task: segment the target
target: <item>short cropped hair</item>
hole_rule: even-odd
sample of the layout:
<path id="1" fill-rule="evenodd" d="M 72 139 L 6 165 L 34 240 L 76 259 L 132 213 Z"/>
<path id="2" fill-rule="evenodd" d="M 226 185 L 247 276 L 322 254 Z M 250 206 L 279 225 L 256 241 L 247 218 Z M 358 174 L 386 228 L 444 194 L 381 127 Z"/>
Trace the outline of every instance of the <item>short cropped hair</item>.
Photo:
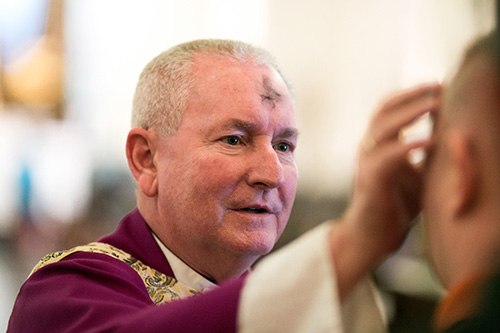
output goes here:
<path id="1" fill-rule="evenodd" d="M 192 71 L 193 57 L 199 53 L 221 56 L 236 62 L 247 63 L 253 63 L 257 65 L 266 65 L 277 70 L 291 91 L 291 86 L 281 73 L 273 56 L 268 52 L 261 48 L 239 41 L 215 39 L 202 39 L 180 44 L 169 49 L 158 55 L 147 64 L 140 75 L 134 96 L 132 112 L 132 127 L 139 127 L 148 129 L 155 125 L 160 135 L 171 135 L 175 133 L 180 125 L 194 81 L 194 76 Z"/>
<path id="2" fill-rule="evenodd" d="M 462 66 L 467 63 L 473 58 L 479 55 L 485 56 L 491 64 L 493 68 L 500 77 L 500 34 L 498 28 L 485 35 L 474 41 L 472 45 L 467 49 L 464 55 L 462 62 Z"/>

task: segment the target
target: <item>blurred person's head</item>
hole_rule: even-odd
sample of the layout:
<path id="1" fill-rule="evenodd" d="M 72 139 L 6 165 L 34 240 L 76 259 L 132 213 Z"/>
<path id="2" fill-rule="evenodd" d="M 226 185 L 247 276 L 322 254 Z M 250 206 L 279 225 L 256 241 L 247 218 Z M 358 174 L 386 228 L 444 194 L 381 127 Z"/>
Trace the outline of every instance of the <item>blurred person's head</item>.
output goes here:
<path id="1" fill-rule="evenodd" d="M 149 63 L 140 77 L 134 101 L 133 126 L 127 141 L 127 155 L 130 168 L 138 184 L 137 198 L 139 210 L 151 228 L 168 248 L 194 269 L 211 279 L 217 281 L 242 273 L 260 256 L 271 250 L 287 223 L 295 196 L 297 176 L 294 154 L 297 138 L 295 113 L 290 91 L 271 56 L 265 51 L 240 42 L 213 40 L 202 40 L 179 45 L 163 53 Z"/>
<path id="2" fill-rule="evenodd" d="M 485 274 L 498 269 L 500 254 L 500 69 L 500 39 L 497 31 L 476 41 L 466 52 L 458 70 L 445 89 L 441 111 L 436 115 L 434 131 L 434 141 L 427 160 L 423 205 L 428 245 L 433 264 L 442 283 L 447 287 L 473 274 Z"/>

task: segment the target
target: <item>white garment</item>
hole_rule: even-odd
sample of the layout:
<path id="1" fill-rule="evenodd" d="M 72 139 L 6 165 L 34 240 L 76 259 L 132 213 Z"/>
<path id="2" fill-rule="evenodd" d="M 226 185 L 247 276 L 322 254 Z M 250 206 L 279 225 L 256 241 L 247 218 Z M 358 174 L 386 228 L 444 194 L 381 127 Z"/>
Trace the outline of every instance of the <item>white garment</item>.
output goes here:
<path id="1" fill-rule="evenodd" d="M 154 238 L 165 256 L 175 276 L 176 280 L 193 289 L 199 292 L 203 292 L 217 287 L 217 285 L 210 281 L 194 270 L 186 264 L 166 247 L 153 232 Z"/>
<path id="2" fill-rule="evenodd" d="M 361 281 L 341 305 L 336 286 L 336 280 L 328 245 L 328 235 L 332 224 L 324 223 L 261 261 L 247 279 L 240 302 L 238 323 L 239 327 L 238 332 L 246 333 L 285 332 L 289 333 L 318 332 L 353 332 L 360 333 L 367 332 L 374 333 L 387 331 L 382 314 L 381 303 L 369 278 Z"/>

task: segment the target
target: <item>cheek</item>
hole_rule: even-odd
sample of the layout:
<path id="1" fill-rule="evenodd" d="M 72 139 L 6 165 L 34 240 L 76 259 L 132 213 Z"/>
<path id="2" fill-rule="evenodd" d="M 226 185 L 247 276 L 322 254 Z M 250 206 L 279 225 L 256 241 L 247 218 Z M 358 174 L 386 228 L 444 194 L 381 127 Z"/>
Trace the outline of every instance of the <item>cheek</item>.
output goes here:
<path id="1" fill-rule="evenodd" d="M 435 274 L 439 281 L 443 284 L 445 284 L 445 280 L 447 267 L 446 245 L 445 247 L 444 239 L 442 238 L 443 232 L 438 224 L 434 223 L 434 224 L 426 226 L 426 243 L 428 255 Z"/>
<path id="2" fill-rule="evenodd" d="M 423 207 L 424 211 L 423 215 L 425 228 L 426 244 L 430 257 L 434 260 L 435 255 L 439 253 L 439 250 L 435 248 L 440 244 L 436 240 L 436 238 L 439 238 L 439 227 L 437 223 L 439 223 L 439 216 L 437 216 L 436 206 L 436 202 L 432 194 L 434 189 L 429 186 L 425 190 Z"/>
<path id="3" fill-rule="evenodd" d="M 279 191 L 280 193 L 280 198 L 283 205 L 283 209 L 280 215 L 280 223 L 282 224 L 281 228 L 284 229 L 289 218 L 293 205 L 295 198 L 296 193 L 298 176 L 297 172 L 295 168 L 291 168 L 287 173 L 285 183 L 281 186 Z"/>
<path id="4" fill-rule="evenodd" d="M 287 213 L 289 215 L 292 209 L 295 198 L 296 190 L 296 180 L 292 185 L 292 183 L 284 185 L 281 191 L 281 200 L 283 204 L 284 209 Z"/>
<path id="5" fill-rule="evenodd" d="M 436 245 L 439 245 L 439 243 L 436 243 L 437 228 L 436 224 L 432 224 L 430 221 L 428 216 L 424 216 L 425 234 L 425 240 L 427 249 L 431 258 L 433 258 L 435 253 L 436 253 L 440 252 L 436 250 Z"/>
<path id="6" fill-rule="evenodd" d="M 439 212 L 440 195 L 441 187 L 441 179 L 439 170 L 438 165 L 435 158 L 428 164 L 425 172 L 423 198 L 422 205 L 423 203 L 423 212 L 427 217 L 428 223 L 432 223 L 436 219 L 435 215 Z"/>
<path id="7" fill-rule="evenodd" d="M 439 202 L 436 198 L 438 187 L 437 189 L 435 166 L 430 164 L 427 168 L 425 175 L 425 180 L 423 196 L 423 220 L 425 232 L 425 244 L 428 256 L 436 271 L 436 264 L 440 261 L 439 257 L 440 251 L 439 247 L 440 243 L 438 242 L 440 233 L 439 230 Z"/>
<path id="8" fill-rule="evenodd" d="M 220 200 L 229 195 L 233 192 L 236 185 L 240 182 L 244 175 L 241 169 L 233 161 L 222 158 L 208 158 L 198 160 L 197 162 L 190 165 L 186 176 L 187 178 L 186 182 L 191 184 L 190 190 L 192 197 L 198 198 L 201 202 L 201 203 L 214 200 Z"/>
<path id="9" fill-rule="evenodd" d="M 284 202 L 288 205 L 286 206 L 290 206 L 290 210 L 293 204 L 295 197 L 297 187 L 298 177 L 298 172 L 296 167 L 294 163 L 293 165 L 289 166 L 285 171 L 285 182 L 283 185 L 283 192 Z"/>
<path id="10" fill-rule="evenodd" d="M 441 214 L 439 203 L 435 198 L 435 196 L 428 191 L 437 190 L 429 187 L 427 190 L 424 209 L 425 209 L 423 216 L 425 229 L 425 243 L 427 254 L 436 275 L 442 284 L 444 282 L 443 278 L 446 274 L 447 265 L 446 261 L 447 255 L 447 247 L 448 235 L 444 224 L 445 220 Z"/>

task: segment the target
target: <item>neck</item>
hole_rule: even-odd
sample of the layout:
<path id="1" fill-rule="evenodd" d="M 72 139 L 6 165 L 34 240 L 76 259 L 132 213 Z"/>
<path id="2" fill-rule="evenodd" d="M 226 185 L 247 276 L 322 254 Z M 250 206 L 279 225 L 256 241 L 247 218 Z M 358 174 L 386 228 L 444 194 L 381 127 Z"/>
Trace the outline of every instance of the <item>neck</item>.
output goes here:
<path id="1" fill-rule="evenodd" d="M 226 280 L 239 277 L 248 272 L 253 264 L 260 256 L 254 255 L 250 255 L 238 256 L 222 251 L 222 253 L 213 254 L 213 250 L 199 250 L 178 246 L 178 242 L 173 242 L 168 239 L 162 239 L 150 225 L 151 230 L 156 237 L 167 249 L 188 266 L 211 282 L 218 284 Z"/>
<path id="2" fill-rule="evenodd" d="M 196 251 L 190 252 L 178 247 L 174 244 L 164 243 L 166 247 L 187 265 L 213 283 L 219 284 L 224 281 L 241 276 L 250 270 L 252 264 L 257 260 L 258 256 L 246 256 L 244 257 L 236 256 L 226 253 L 205 255 L 212 252 Z M 200 257 L 199 253 L 204 253 Z"/>

